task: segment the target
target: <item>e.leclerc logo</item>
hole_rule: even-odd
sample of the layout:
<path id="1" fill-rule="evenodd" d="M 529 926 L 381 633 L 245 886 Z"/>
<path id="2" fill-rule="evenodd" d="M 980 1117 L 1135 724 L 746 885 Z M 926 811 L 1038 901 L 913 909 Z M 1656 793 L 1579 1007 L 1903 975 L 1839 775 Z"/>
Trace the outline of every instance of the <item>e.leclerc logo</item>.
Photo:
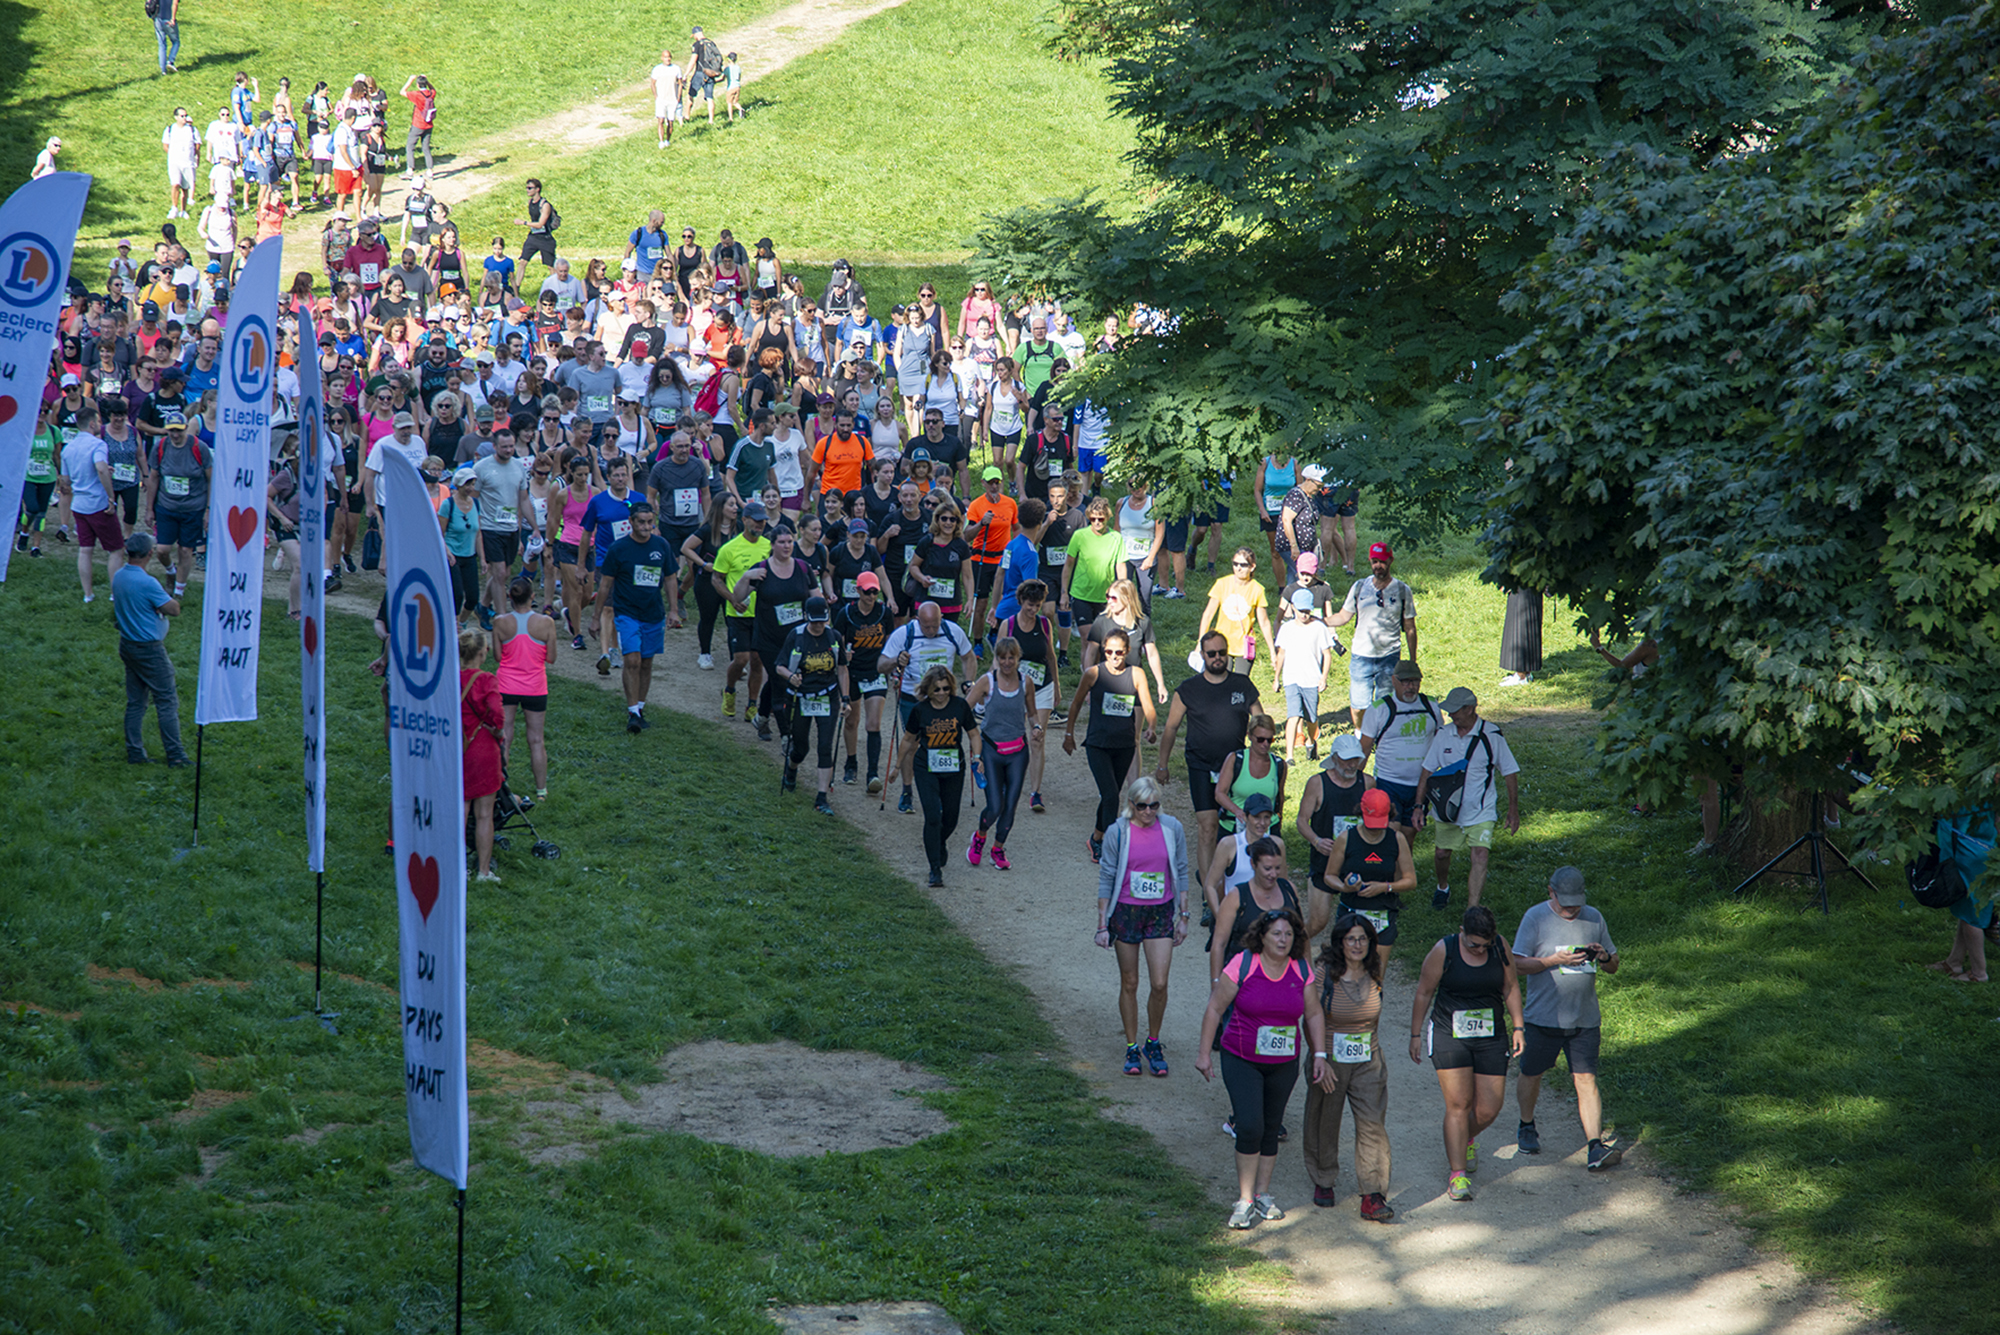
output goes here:
<path id="1" fill-rule="evenodd" d="M 318 402 L 309 401 L 302 403 L 299 425 L 299 442 L 298 469 L 299 483 L 309 501 L 317 502 L 322 475 L 321 417 Z"/>
<path id="2" fill-rule="evenodd" d="M 12 234 L 0 243 L 0 295 L 9 304 L 23 308 L 36 307 L 46 300 L 59 279 L 61 267 L 56 258 L 56 251 L 48 240 L 34 233 L 23 231 Z"/>
<path id="3" fill-rule="evenodd" d="M 235 389 L 245 404 L 255 408 L 265 408 L 271 387 L 274 361 L 273 346 L 268 324 L 258 315 L 238 316 L 238 322 L 231 332 L 228 369 Z"/>
<path id="4" fill-rule="evenodd" d="M 407 571 L 390 604 L 391 628 L 391 661 L 412 697 L 428 700 L 438 689 L 443 669 L 441 600 L 428 574 L 419 568 Z"/>

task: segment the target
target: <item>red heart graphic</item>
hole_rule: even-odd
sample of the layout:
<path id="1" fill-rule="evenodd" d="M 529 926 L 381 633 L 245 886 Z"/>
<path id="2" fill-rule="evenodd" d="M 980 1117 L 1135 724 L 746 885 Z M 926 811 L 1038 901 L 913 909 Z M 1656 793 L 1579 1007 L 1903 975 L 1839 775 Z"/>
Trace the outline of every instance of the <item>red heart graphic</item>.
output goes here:
<path id="1" fill-rule="evenodd" d="M 411 892 L 426 923 L 439 895 L 439 867 L 436 858 L 421 858 L 413 852 L 408 859 L 407 873 Z"/>
<path id="2" fill-rule="evenodd" d="M 309 657 L 316 657 L 318 645 L 318 632 L 314 618 L 307 617 L 302 620 L 302 641 L 305 653 Z"/>
<path id="3" fill-rule="evenodd" d="M 242 550 L 255 534 L 259 523 L 259 515 L 257 511 L 233 506 L 227 515 L 227 527 L 233 541 L 238 550 Z"/>
<path id="4" fill-rule="evenodd" d="M 4 424 L 15 416 L 19 406 L 17 401 L 11 396 L 0 396 L 0 424 Z"/>

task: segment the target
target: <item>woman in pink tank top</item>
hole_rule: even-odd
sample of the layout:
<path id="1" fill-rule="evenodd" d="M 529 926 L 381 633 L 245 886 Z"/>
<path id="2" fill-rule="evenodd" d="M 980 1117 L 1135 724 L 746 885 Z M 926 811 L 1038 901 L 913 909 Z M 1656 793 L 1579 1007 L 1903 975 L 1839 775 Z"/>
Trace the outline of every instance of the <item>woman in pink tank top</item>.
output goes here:
<path id="1" fill-rule="evenodd" d="M 1305 1003 L 1314 980 L 1304 925 L 1295 909 L 1288 908 L 1267 911 L 1244 935 L 1244 951 L 1223 967 L 1202 1020 L 1196 1068 L 1206 1080 L 1212 1078 L 1211 1046 L 1227 1012 L 1221 1040 L 1223 1080 L 1232 1103 L 1240 1197 L 1229 1220 L 1231 1228 L 1246 1229 L 1261 1220 L 1281 1220 L 1285 1215 L 1269 1191 L 1284 1111 L 1298 1075 L 1301 1029 L 1312 1045 L 1312 1080 L 1326 1089 L 1333 1076 L 1327 1061 L 1324 1011 Z"/>
<path id="2" fill-rule="evenodd" d="M 503 758 L 510 757 L 517 709 L 524 714 L 537 802 L 547 796 L 547 757 L 544 728 L 548 694 L 547 665 L 554 656 L 558 626 L 552 617 L 531 611 L 534 584 L 526 575 L 516 576 L 508 588 L 511 611 L 494 617 L 493 632 L 499 662 L 496 674 L 504 715 L 500 741 Z"/>
<path id="3" fill-rule="evenodd" d="M 582 563 L 585 547 L 580 522 L 594 494 L 590 479 L 591 464 L 587 458 L 573 458 L 566 467 L 563 484 L 552 497 L 549 539 L 571 634 L 571 648 L 581 650 L 585 647 L 581 632 L 584 600 L 590 595 L 589 578 Z"/>

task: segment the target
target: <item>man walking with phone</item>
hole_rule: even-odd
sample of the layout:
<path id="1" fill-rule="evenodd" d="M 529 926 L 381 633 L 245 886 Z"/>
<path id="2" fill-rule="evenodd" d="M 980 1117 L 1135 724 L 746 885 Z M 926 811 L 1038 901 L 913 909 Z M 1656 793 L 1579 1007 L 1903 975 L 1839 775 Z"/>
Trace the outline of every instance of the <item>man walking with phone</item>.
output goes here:
<path id="1" fill-rule="evenodd" d="M 1601 1099 L 1596 1080 L 1600 1050 L 1601 1012 L 1595 990 L 1598 975 L 1616 973 L 1620 962 L 1601 912 L 1587 905 L 1583 873 L 1568 865 L 1551 874 L 1548 900 L 1527 910 L 1512 944 L 1516 966 L 1524 985 L 1523 1012 L 1526 1034 L 1516 1089 L 1520 1117 L 1516 1143 L 1523 1154 L 1540 1154 L 1540 1139 L 1534 1120 L 1542 1078 L 1561 1054 L 1567 1061 L 1577 1097 L 1579 1116 L 1587 1142 L 1586 1169 L 1597 1173 L 1617 1164 L 1623 1149 L 1602 1139 Z"/>

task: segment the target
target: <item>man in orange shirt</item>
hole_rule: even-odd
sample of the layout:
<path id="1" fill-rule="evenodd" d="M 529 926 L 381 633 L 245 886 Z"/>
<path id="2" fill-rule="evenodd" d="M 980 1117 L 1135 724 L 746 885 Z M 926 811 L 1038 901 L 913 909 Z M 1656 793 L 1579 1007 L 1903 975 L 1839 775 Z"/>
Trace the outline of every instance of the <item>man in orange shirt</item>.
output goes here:
<path id="1" fill-rule="evenodd" d="M 806 491 L 814 492 L 816 480 L 818 493 L 838 491 L 844 494 L 861 488 L 864 471 L 873 463 L 873 448 L 870 439 L 855 435 L 853 413 L 842 411 L 834 415 L 835 431 L 821 439 L 813 450 L 805 484 Z"/>
<path id="2" fill-rule="evenodd" d="M 1005 475 L 999 467 L 989 465 L 982 473 L 983 494 L 972 501 L 966 512 L 966 537 L 972 548 L 975 599 L 970 624 L 977 632 L 983 632 L 989 600 L 993 592 L 1004 551 L 1014 535 L 1019 513 L 1017 502 L 1002 491 Z"/>

